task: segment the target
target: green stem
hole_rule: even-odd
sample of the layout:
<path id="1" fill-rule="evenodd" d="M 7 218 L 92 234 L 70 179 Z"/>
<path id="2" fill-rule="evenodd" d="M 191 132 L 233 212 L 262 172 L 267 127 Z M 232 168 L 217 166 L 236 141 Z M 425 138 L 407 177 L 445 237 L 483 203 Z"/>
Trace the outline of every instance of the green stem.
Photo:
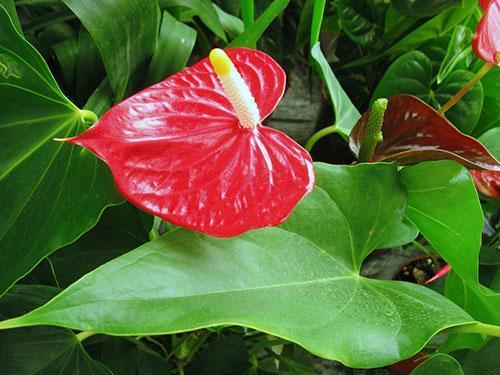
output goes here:
<path id="1" fill-rule="evenodd" d="M 322 129 L 317 132 L 311 136 L 305 146 L 305 149 L 310 152 L 316 143 L 322 138 L 328 135 L 335 133 L 337 133 L 339 130 L 335 124 L 330 126 L 329 126 Z"/>
<path id="2" fill-rule="evenodd" d="M 245 30 L 247 30 L 254 22 L 254 1 L 252 0 L 242 0 L 241 3 L 241 13 L 244 25 Z"/>
<path id="3" fill-rule="evenodd" d="M 482 67 L 466 85 L 460 90 L 447 102 L 437 111 L 441 114 L 443 114 L 447 111 L 461 99 L 487 72 L 492 69 L 495 65 L 491 63 L 485 63 Z M 499 53 L 497 53 L 498 58 Z"/>
<path id="4" fill-rule="evenodd" d="M 365 162 L 370 161 L 375 151 L 377 144 L 383 141 L 382 128 L 385 112 L 388 104 L 388 100 L 384 98 L 376 100 L 373 104 L 370 111 L 367 124 L 365 129 L 363 138 L 361 142 L 358 158 L 359 162 Z"/>
<path id="5" fill-rule="evenodd" d="M 91 123 L 91 124 L 95 123 L 98 119 L 97 115 L 93 112 L 89 110 L 81 109 L 83 110 L 80 110 L 81 117 L 84 122 Z"/>
<path id="6" fill-rule="evenodd" d="M 319 39 L 320 32 L 322 23 L 326 0 L 315 0 L 314 2 L 312 20 L 311 26 L 310 45 L 311 49 Z"/>
<path id="7" fill-rule="evenodd" d="M 495 337 L 500 337 L 500 326 L 492 325 L 478 322 L 474 323 L 455 327 L 448 329 L 448 332 L 453 333 L 471 333 L 487 335 Z"/>
<path id="8" fill-rule="evenodd" d="M 77 334 L 76 333 L 76 338 L 77 338 L 80 343 L 89 337 L 90 337 L 96 334 L 96 333 L 89 331 L 83 331 Z"/>

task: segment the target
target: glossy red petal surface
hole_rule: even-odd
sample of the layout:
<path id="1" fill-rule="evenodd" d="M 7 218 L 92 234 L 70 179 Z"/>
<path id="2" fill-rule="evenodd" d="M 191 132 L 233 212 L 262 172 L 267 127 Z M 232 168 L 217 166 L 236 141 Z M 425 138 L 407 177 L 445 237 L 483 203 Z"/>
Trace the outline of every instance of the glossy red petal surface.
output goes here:
<path id="1" fill-rule="evenodd" d="M 314 184 L 313 164 L 310 155 L 291 139 L 281 132 L 259 125 L 251 130 L 241 128 L 233 110 L 208 60 L 204 59 L 190 68 L 144 90 L 113 107 L 90 129 L 69 141 L 88 148 L 108 164 L 114 176 L 117 187 L 126 198 L 137 206 L 172 223 L 220 237 L 234 236 L 250 229 L 279 224 L 286 219 L 300 199 L 311 190 Z M 262 52 L 240 48 L 226 50 L 255 97 L 262 118 L 270 114 L 283 94 L 286 75 L 276 62 Z"/>
<path id="2" fill-rule="evenodd" d="M 500 164 L 481 143 L 469 136 L 462 133 L 430 106 L 416 97 L 409 95 L 401 95 L 389 97 L 382 127 L 383 141 L 378 144 L 370 161 L 397 161 L 403 164 L 410 164 L 428 160 L 453 159 L 470 168 L 479 168 L 500 171 Z M 357 155 L 363 138 L 370 111 L 366 111 L 362 116 L 353 129 L 350 136 L 350 149 Z"/>
<path id="3" fill-rule="evenodd" d="M 498 52 L 500 55 L 500 0 L 492 0 L 486 7 L 483 15 L 478 24 L 472 43 L 473 50 L 476 55 L 483 60 L 500 66 L 500 61 L 497 61 L 496 56 Z M 480 4 L 484 7 L 484 1 Z"/>
<path id="4" fill-rule="evenodd" d="M 470 170 L 475 185 L 478 190 L 485 195 L 495 198 L 500 198 L 500 172 L 495 171 L 481 170 Z"/>
<path id="5" fill-rule="evenodd" d="M 486 9 L 488 5 L 492 0 L 478 0 L 478 1 L 480 5 L 483 9 L 484 10 Z"/>

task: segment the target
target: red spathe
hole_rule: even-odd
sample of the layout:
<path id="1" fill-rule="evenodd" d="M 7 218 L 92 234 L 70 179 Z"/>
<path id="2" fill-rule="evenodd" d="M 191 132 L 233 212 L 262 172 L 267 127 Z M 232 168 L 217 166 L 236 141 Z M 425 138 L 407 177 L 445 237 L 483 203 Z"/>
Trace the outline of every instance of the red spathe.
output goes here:
<path id="1" fill-rule="evenodd" d="M 235 112 L 227 98 L 209 61 L 205 58 L 194 65 L 136 94 L 113 107 L 92 127 L 80 135 L 67 141 L 86 147 L 107 163 L 112 171 L 118 189 L 133 204 L 172 223 L 212 235 L 222 237 L 234 236 L 251 229 L 277 225 L 285 220 L 302 197 L 312 190 L 314 183 L 313 163 L 309 154 L 285 134 L 259 124 L 253 129 L 241 129 Z M 255 98 L 262 120 L 272 112 L 284 93 L 286 76 L 281 67 L 269 56 L 261 52 L 244 48 L 225 50 Z"/>
<path id="2" fill-rule="evenodd" d="M 483 60 L 490 63 L 495 64 L 500 66 L 500 59 L 497 58 L 497 52 L 500 56 L 500 0 L 492 0 L 486 7 L 483 15 L 478 24 L 472 43 L 473 50 L 476 55 Z M 480 2 L 483 7 L 486 5 L 486 2 Z"/>

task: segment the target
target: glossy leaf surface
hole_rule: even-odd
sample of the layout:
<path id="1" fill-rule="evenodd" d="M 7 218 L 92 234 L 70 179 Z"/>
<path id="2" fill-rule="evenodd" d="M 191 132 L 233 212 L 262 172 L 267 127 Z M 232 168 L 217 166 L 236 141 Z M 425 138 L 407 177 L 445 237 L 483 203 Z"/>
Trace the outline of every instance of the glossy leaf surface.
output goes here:
<path id="1" fill-rule="evenodd" d="M 378 144 L 370 161 L 396 161 L 403 164 L 410 164 L 428 160 L 453 159 L 470 168 L 479 168 L 500 171 L 500 164 L 488 151 L 483 145 L 473 138 L 458 131 L 454 126 L 431 107 L 419 99 L 409 95 L 390 96 L 382 127 L 383 141 Z M 366 111 L 354 128 L 350 138 L 350 147 L 356 156 L 363 138 L 370 111 Z"/>
<path id="2" fill-rule="evenodd" d="M 485 9 L 484 13 L 478 24 L 472 43 L 473 51 L 478 57 L 487 62 L 500 66 L 500 0 L 491 0 L 489 4 Z"/>
<path id="3" fill-rule="evenodd" d="M 156 45 L 158 31 L 159 9 L 156 0 L 112 0 L 96 3 L 92 1 L 64 0 L 64 2 L 77 16 L 93 38 L 102 56 L 109 80 L 117 99 L 122 100 L 133 75 L 136 71 L 152 54 Z"/>
<path id="4" fill-rule="evenodd" d="M 498 108 L 500 108 L 500 69 L 493 69 L 481 78 L 481 83 L 484 93 L 484 98 L 483 107 L 480 118 L 477 125 L 474 130 L 474 135 L 479 135 L 491 129 L 500 127 L 500 117 L 498 114 Z"/>
<path id="5" fill-rule="evenodd" d="M 361 116 L 359 112 L 343 89 L 338 80 L 335 76 L 322 51 L 318 41 L 311 50 L 311 56 L 315 62 L 315 66 L 322 78 L 325 84 L 333 107 L 335 112 L 335 123 L 342 135 L 348 137 L 352 129 Z"/>
<path id="6" fill-rule="evenodd" d="M 460 165 L 452 161 L 444 160 L 440 161 L 421 163 L 417 165 L 404 168 L 401 172 L 401 178 L 408 195 L 408 205 L 406 213 L 407 218 L 416 226 L 436 251 L 469 285 L 478 286 L 478 261 L 483 223 L 483 215 L 479 201 L 468 171 Z"/>
<path id="7" fill-rule="evenodd" d="M 22 317 L 0 323 L 1 328 L 29 325 L 52 324 L 120 335 L 142 335 L 184 331 L 210 326 L 229 324 L 249 326 L 298 343 L 317 355 L 338 360 L 352 367 L 378 367 L 409 357 L 417 352 L 438 330 L 472 321 L 469 316 L 438 294 L 426 288 L 402 282 L 368 279 L 358 275 L 362 260 L 383 242 L 388 234 L 402 222 L 405 209 L 405 193 L 401 186 L 395 164 L 363 164 L 352 167 L 316 164 L 317 188 L 297 206 L 289 220 L 280 227 L 256 230 L 231 239 L 220 239 L 178 229 L 114 260 L 85 276 L 44 306 Z"/>
<path id="8" fill-rule="evenodd" d="M 377 86 L 372 98 L 372 102 L 377 99 L 402 94 L 408 94 L 416 96 L 437 109 L 444 104 L 474 76 L 470 71 L 458 70 L 449 73 L 436 88 L 433 84 L 435 74 L 432 61 L 423 53 L 419 51 L 411 51 L 398 58 L 387 70 Z M 483 100 L 483 92 L 481 84 L 477 84 L 460 100 L 446 112 L 446 118 L 463 132 L 470 134 L 478 122 L 481 112 Z"/>
<path id="9" fill-rule="evenodd" d="M 241 128 L 235 112 L 226 96 L 208 60 L 204 59 L 193 66 L 129 98 L 111 109 L 88 131 L 68 141 L 90 149 L 110 166 L 118 188 L 127 199 L 135 205 L 172 223 L 213 235 L 224 237 L 236 235 L 250 229 L 279 224 L 286 219 L 299 200 L 312 189 L 314 181 L 312 162 L 308 153 L 283 133 L 259 124 L 252 130 Z M 265 53 L 237 47 L 226 51 L 252 92 L 260 112 L 261 119 L 265 119 L 273 110 L 284 92 L 285 74 L 279 65 Z"/>
<path id="10" fill-rule="evenodd" d="M 61 92 L 43 59 L 33 47 L 15 31 L 4 8 L 0 6 L 0 66 L 8 68 L 0 72 L 0 194 L 0 258 L 0 295 L 16 281 L 29 271 L 43 258 L 55 250 L 72 242 L 95 225 L 102 211 L 107 205 L 117 203 L 122 200 L 115 190 L 111 176 L 104 164 L 94 158 L 90 153 L 73 146 L 64 146 L 53 141 L 53 137 L 70 137 L 83 131 L 87 127 L 82 118 L 82 114 Z"/>

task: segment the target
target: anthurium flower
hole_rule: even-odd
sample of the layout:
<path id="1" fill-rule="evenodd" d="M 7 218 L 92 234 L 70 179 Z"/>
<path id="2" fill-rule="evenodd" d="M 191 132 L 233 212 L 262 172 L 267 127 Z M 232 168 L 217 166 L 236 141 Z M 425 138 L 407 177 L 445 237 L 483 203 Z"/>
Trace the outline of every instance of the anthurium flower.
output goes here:
<path id="1" fill-rule="evenodd" d="M 492 0 L 488 3 L 487 1 L 480 1 L 481 5 L 485 10 L 483 15 L 478 24 L 472 43 L 473 51 L 478 57 L 487 62 L 496 65 L 500 65 L 500 0 Z"/>
<path id="2" fill-rule="evenodd" d="M 259 51 L 243 48 L 213 50 L 211 55 L 192 66 L 134 95 L 111 108 L 97 123 L 79 136 L 65 140 L 89 149 L 109 165 L 119 191 L 133 204 L 172 223 L 216 236 L 224 237 L 233 236 L 254 228 L 277 225 L 285 220 L 302 197 L 313 189 L 314 181 L 313 163 L 309 154 L 285 134 L 262 125 L 262 121 L 273 111 L 284 93 L 286 76 L 282 68 L 269 56 Z"/>
<path id="3" fill-rule="evenodd" d="M 425 284 L 429 284 L 435 281 L 440 278 L 441 278 L 447 275 L 451 270 L 451 266 L 447 264 L 441 268 L 434 276 L 425 281 Z"/>

